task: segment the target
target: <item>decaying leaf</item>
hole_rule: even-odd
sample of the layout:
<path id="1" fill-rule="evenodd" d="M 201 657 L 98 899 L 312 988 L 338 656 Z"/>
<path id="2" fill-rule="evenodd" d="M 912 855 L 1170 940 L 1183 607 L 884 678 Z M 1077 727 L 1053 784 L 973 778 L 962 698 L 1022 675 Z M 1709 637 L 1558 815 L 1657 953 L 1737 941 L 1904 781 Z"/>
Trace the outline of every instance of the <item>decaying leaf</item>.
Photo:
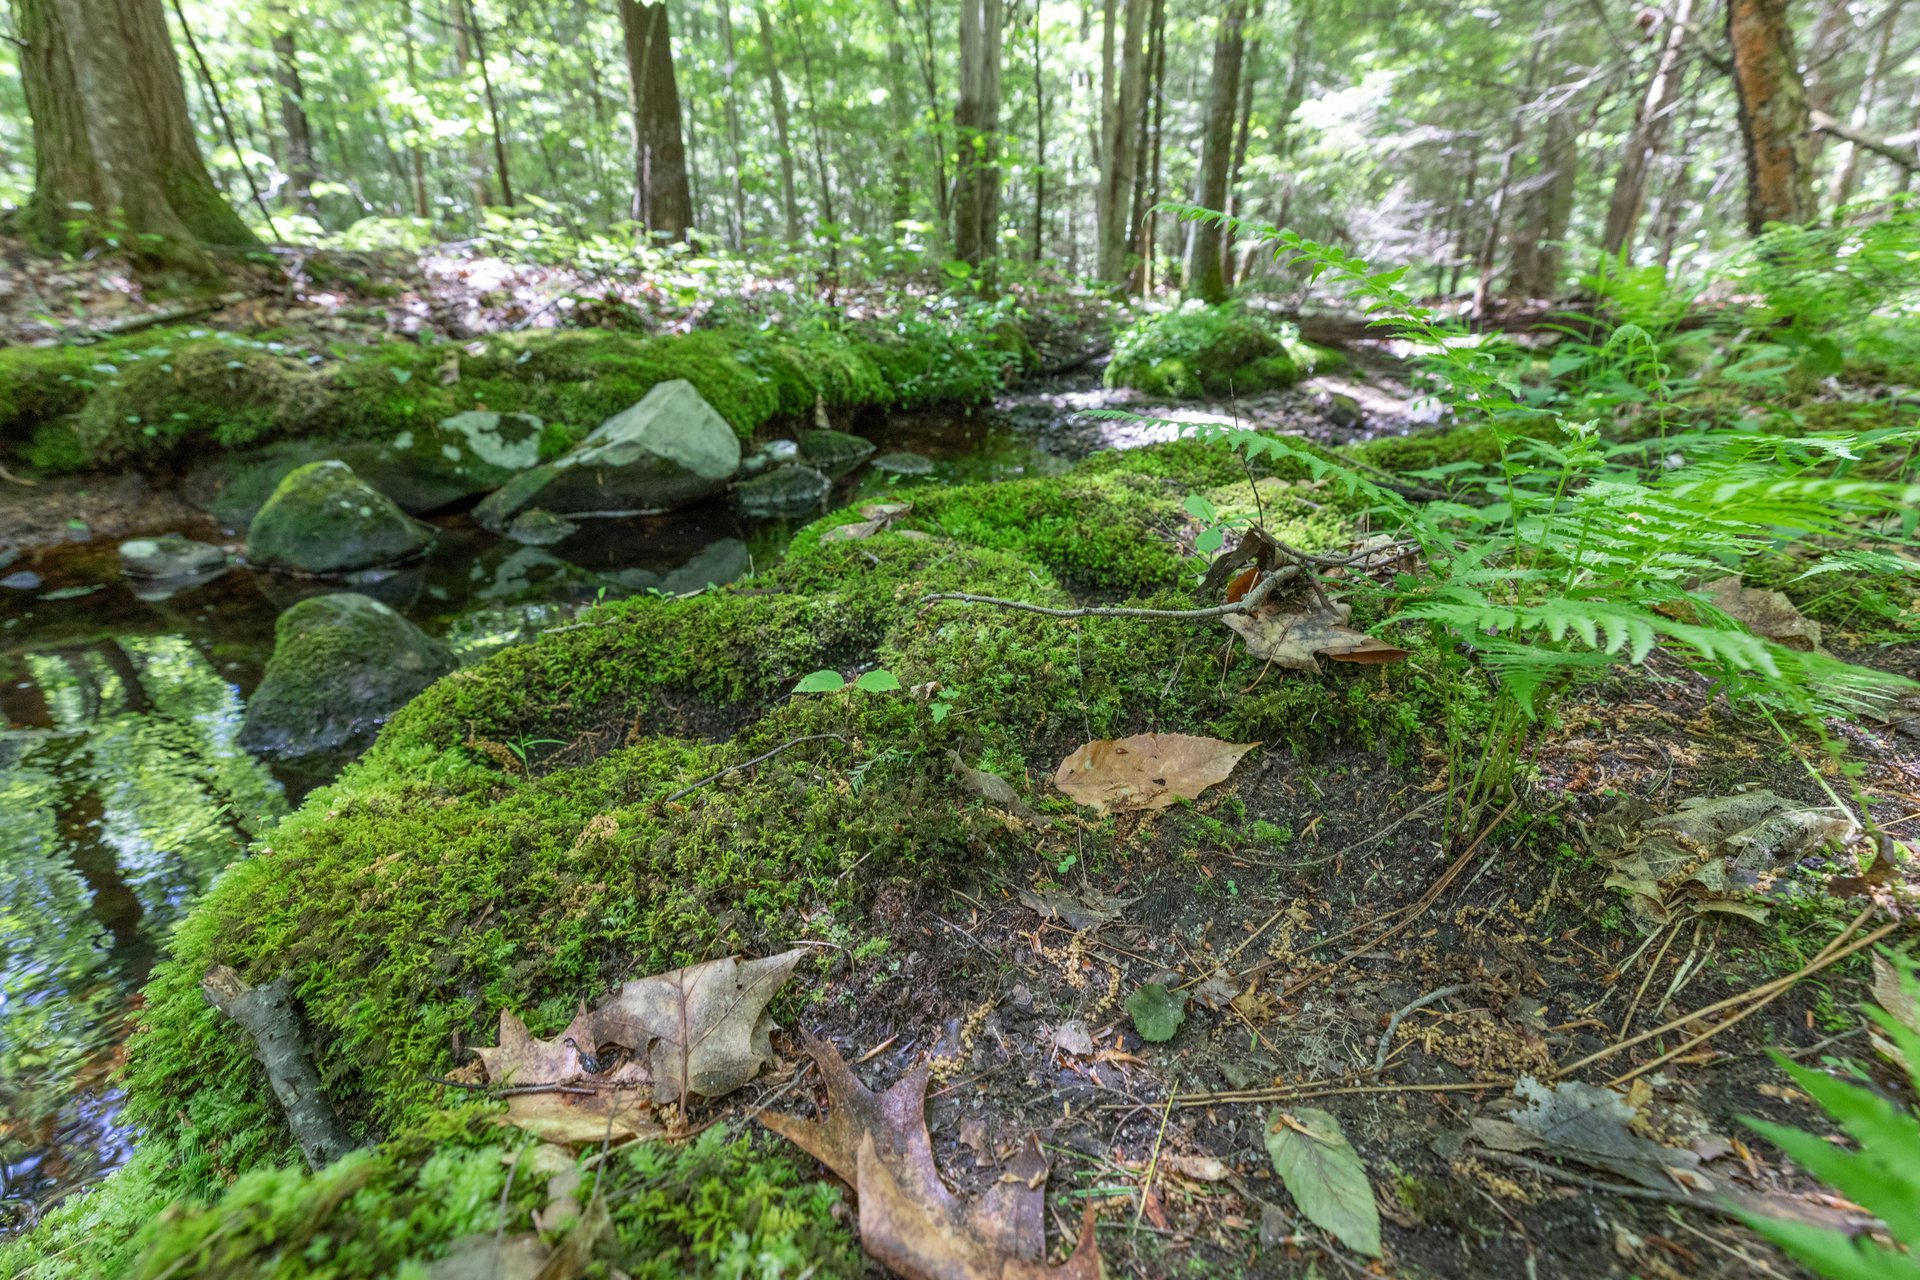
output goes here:
<path id="1" fill-rule="evenodd" d="M 771 1112 L 760 1114 L 760 1123 L 813 1155 L 856 1190 L 862 1247 L 877 1260 L 910 1280 L 1099 1280 L 1104 1274 L 1094 1234 L 1094 1210 L 1088 1206 L 1074 1255 L 1057 1269 L 1044 1262 L 1044 1186 L 1049 1168 L 1031 1136 L 990 1189 L 971 1203 L 960 1200 L 944 1184 L 934 1163 L 924 1116 L 927 1069 L 918 1067 L 881 1095 L 862 1086 L 832 1044 L 806 1036 L 803 1042 L 823 1077 L 828 1099 L 825 1118 L 813 1121 Z"/>
<path id="2" fill-rule="evenodd" d="M 1795 650 L 1816 651 L 1820 649 L 1822 633 L 1819 623 L 1802 615 L 1782 592 L 1744 586 L 1739 575 L 1732 575 L 1707 584 L 1702 589 L 1715 606 L 1759 636 Z"/>
<path id="3" fill-rule="evenodd" d="M 1512 1110 L 1510 1122 L 1481 1116 L 1471 1123 L 1472 1138 L 1488 1148 L 1515 1153 L 1533 1150 L 1624 1177 L 1650 1189 L 1670 1190 L 1677 1184 L 1700 1189 L 1705 1177 L 1697 1172 L 1701 1160 L 1693 1151 L 1666 1147 L 1628 1130 L 1636 1111 L 1626 1098 L 1611 1090 L 1568 1080 L 1549 1087 L 1530 1076 L 1521 1076 L 1514 1089 L 1522 1105 Z"/>
<path id="4" fill-rule="evenodd" d="M 1054 1028 L 1051 1039 L 1054 1046 L 1068 1054 L 1084 1057 L 1093 1054 L 1094 1047 L 1090 1029 L 1083 1019 L 1071 1019 Z"/>
<path id="5" fill-rule="evenodd" d="M 1022 800 L 1009 782 L 994 773 L 972 768 L 965 763 L 956 750 L 950 748 L 947 753 L 950 764 L 956 776 L 968 790 L 991 803 L 1006 809 L 1025 822 L 1040 822 L 1040 816 Z"/>
<path id="6" fill-rule="evenodd" d="M 1082 745 L 1061 762 L 1055 776 L 1055 785 L 1071 798 L 1100 812 L 1160 809 L 1199 795 L 1203 790 L 1226 779 L 1240 759 L 1258 743 L 1235 744 L 1208 737 L 1179 734 L 1144 734 L 1118 740 L 1096 740 Z"/>
<path id="7" fill-rule="evenodd" d="M 508 1094 L 508 1120 L 548 1141 L 569 1145 L 658 1135 L 652 1107 L 678 1100 L 684 1091 L 715 1098 L 742 1086 L 774 1058 L 765 1006 L 806 952 L 797 949 L 771 957 L 743 962 L 729 957 L 634 981 L 590 1011 L 583 1007 L 561 1034 L 547 1041 L 532 1036 L 516 1014 L 502 1010 L 498 1045 L 475 1048 L 491 1084 L 504 1089 L 551 1088 Z"/>
<path id="8" fill-rule="evenodd" d="M 1265 1142 L 1275 1170 L 1305 1217 L 1354 1251 L 1368 1257 L 1381 1257 L 1379 1216 L 1364 1164 L 1345 1136 L 1336 1117 L 1316 1108 L 1298 1108 L 1291 1112 L 1275 1111 L 1266 1129 Z"/>
<path id="9" fill-rule="evenodd" d="M 1231 1173 L 1229 1166 L 1217 1157 L 1168 1153 L 1162 1157 L 1162 1163 L 1180 1176 L 1197 1181 L 1213 1183 L 1224 1181 Z"/>
<path id="10" fill-rule="evenodd" d="M 1920 976 L 1912 960 L 1902 960 L 1899 966 L 1877 952 L 1872 958 L 1874 976 L 1871 987 L 1878 1010 L 1867 1010 L 1875 1025 L 1869 1027 L 1869 1039 L 1876 1051 L 1898 1066 L 1920 1087 L 1920 1053 L 1911 1052 L 1916 1038 L 1920 1038 Z"/>
<path id="11" fill-rule="evenodd" d="M 1263 608 L 1253 613 L 1229 614 L 1221 620 L 1245 640 L 1249 655 L 1289 669 L 1318 673 L 1321 669 L 1315 655 L 1350 663 L 1381 664 L 1396 662 L 1408 656 L 1408 651 L 1346 626 L 1352 606 L 1340 601 L 1325 609 L 1311 602 L 1299 605 Z"/>
<path id="12" fill-rule="evenodd" d="M 1763 790 L 1685 800 L 1676 811 L 1661 815 L 1639 800 L 1627 799 L 1586 829 L 1589 847 L 1609 872 L 1606 884 L 1629 892 L 1629 908 L 1644 929 L 1651 930 L 1671 920 L 1677 911 L 1715 910 L 1764 919 L 1766 908 L 1739 895 L 1757 887 L 1763 877 L 1830 841 L 1845 847 L 1860 834 L 1851 816 L 1836 808 L 1807 808 Z"/>
<path id="13" fill-rule="evenodd" d="M 821 536 L 822 543 L 867 539 L 884 530 L 893 522 L 911 511 L 913 505 L 906 503 L 891 502 L 865 504 L 860 510 L 864 520 L 835 527 Z"/>
<path id="14" fill-rule="evenodd" d="M 1241 991 L 1241 985 L 1222 969 L 1217 969 L 1193 989 L 1193 997 L 1206 1009 L 1217 1011 L 1232 1004 Z"/>
<path id="15" fill-rule="evenodd" d="M 1096 929 L 1120 917 L 1123 909 L 1139 898 L 1123 898 L 1084 886 L 1077 895 L 1065 889 L 1016 890 L 1021 902 L 1038 913 L 1044 919 L 1059 919 L 1077 932 Z"/>

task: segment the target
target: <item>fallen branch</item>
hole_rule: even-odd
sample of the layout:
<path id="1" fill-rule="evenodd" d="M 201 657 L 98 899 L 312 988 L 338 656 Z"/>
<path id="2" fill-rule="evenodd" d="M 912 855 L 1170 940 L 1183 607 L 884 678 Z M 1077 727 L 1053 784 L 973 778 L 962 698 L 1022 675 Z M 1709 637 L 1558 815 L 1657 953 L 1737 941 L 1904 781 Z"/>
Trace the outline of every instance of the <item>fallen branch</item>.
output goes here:
<path id="1" fill-rule="evenodd" d="M 1300 574 L 1301 565 L 1285 565 L 1266 577 L 1239 601 L 1211 607 L 1181 610 L 1122 607 L 1088 607 L 1065 609 L 1037 605 L 1026 602 L 961 593 L 937 593 L 923 596 L 920 603 L 924 606 L 939 602 L 988 605 L 1060 618 L 1105 617 L 1162 619 L 1167 620 L 1205 620 L 1252 612 L 1281 585 Z"/>
<path id="2" fill-rule="evenodd" d="M 320 1170 L 354 1148 L 324 1092 L 290 998 L 290 984 L 285 975 L 259 988 L 250 986 L 230 966 L 213 965 L 202 978 L 203 995 L 212 1006 L 234 1020 L 254 1041 L 255 1051 L 282 1106 L 288 1126 L 298 1142 L 311 1169 Z"/>
<path id="3" fill-rule="evenodd" d="M 1394 1035 L 1404 1019 L 1412 1013 L 1448 997 L 1460 994 L 1468 989 L 1468 984 L 1458 984 L 1440 988 L 1404 1006 L 1393 1014 L 1382 1036 L 1370 1074 L 1377 1078 L 1384 1070 Z"/>
<path id="4" fill-rule="evenodd" d="M 813 741 L 830 739 L 845 744 L 845 740 L 841 735 L 828 733 L 802 736 L 787 741 L 769 751 L 744 762 L 729 766 L 696 781 L 666 797 L 661 803 L 671 803 L 729 774 L 752 767 L 769 759 L 794 746 Z"/>

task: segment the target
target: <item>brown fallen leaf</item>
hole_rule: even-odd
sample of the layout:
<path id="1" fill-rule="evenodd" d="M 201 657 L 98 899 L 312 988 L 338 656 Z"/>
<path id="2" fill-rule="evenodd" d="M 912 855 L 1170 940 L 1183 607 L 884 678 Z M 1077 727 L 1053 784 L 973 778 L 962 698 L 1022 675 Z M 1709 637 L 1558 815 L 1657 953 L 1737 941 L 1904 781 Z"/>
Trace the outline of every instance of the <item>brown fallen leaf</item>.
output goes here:
<path id="1" fill-rule="evenodd" d="M 864 520 L 835 527 L 821 536 L 822 543 L 855 540 L 864 540 L 885 529 L 893 522 L 911 511 L 911 503 L 869 503 L 860 509 Z"/>
<path id="2" fill-rule="evenodd" d="M 966 789 L 991 803 L 1006 809 L 1022 820 L 1031 823 L 1039 822 L 1041 817 L 1022 800 L 1009 782 L 994 773 L 968 767 L 955 749 L 950 748 L 947 754 L 951 767 Z"/>
<path id="3" fill-rule="evenodd" d="M 862 1086 L 832 1044 L 803 1034 L 803 1044 L 821 1073 L 829 1097 L 825 1119 L 815 1121 L 768 1111 L 760 1114 L 760 1123 L 813 1155 L 856 1190 L 862 1246 L 872 1257 L 910 1280 L 1099 1280 L 1104 1274 L 1094 1234 L 1095 1211 L 1086 1208 L 1075 1254 L 1057 1269 L 1044 1262 L 1044 1186 L 1049 1170 L 1032 1136 L 987 1191 L 969 1204 L 947 1189 L 934 1163 L 924 1115 L 927 1068 L 919 1066 L 881 1095 Z"/>
<path id="4" fill-rule="evenodd" d="M 1701 589 L 1715 606 L 1759 636 L 1800 652 L 1820 650 L 1822 633 L 1819 623 L 1804 616 L 1782 592 L 1744 586 L 1740 575 L 1731 575 L 1705 585 Z"/>
<path id="5" fill-rule="evenodd" d="M 1367 664 L 1384 664 L 1403 660 L 1410 652 L 1346 626 L 1352 606 L 1338 601 L 1326 609 L 1313 604 L 1262 609 L 1252 614 L 1229 614 L 1221 620 L 1244 639 L 1250 655 L 1289 669 L 1317 673 L 1321 670 L 1315 654 L 1338 661 Z"/>
<path id="6" fill-rule="evenodd" d="M 1203 790 L 1226 779 L 1240 759 L 1258 743 L 1235 744 L 1207 737 L 1178 734 L 1143 734 L 1119 740 L 1096 740 L 1079 747 L 1062 762 L 1055 775 L 1055 785 L 1071 798 L 1100 812 L 1160 809 L 1199 795 Z"/>

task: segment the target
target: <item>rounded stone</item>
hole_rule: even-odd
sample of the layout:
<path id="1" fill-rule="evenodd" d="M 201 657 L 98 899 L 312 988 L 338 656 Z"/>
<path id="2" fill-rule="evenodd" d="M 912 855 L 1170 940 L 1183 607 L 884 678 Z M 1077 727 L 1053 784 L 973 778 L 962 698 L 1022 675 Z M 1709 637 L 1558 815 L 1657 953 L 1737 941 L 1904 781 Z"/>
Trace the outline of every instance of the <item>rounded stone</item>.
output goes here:
<path id="1" fill-rule="evenodd" d="M 931 474 L 935 467 L 933 460 L 923 455 L 905 451 L 896 451 L 883 454 L 873 459 L 872 465 L 877 470 L 905 476 L 919 476 Z"/>
<path id="2" fill-rule="evenodd" d="M 433 530 L 408 516 L 390 499 L 367 485 L 343 461 L 329 460 L 302 465 L 288 474 L 253 519 L 247 536 L 247 557 L 255 565 L 312 574 L 336 574 L 400 561 L 420 553 L 432 540 Z"/>
<path id="3" fill-rule="evenodd" d="M 775 518 L 805 514 L 817 510 L 831 490 L 831 481 L 821 472 L 810 467 L 790 464 L 736 485 L 734 495 L 737 507 L 742 515 L 755 518 Z"/>
<path id="4" fill-rule="evenodd" d="M 157 579 L 187 578 L 214 572 L 227 566 L 227 555 L 221 548 L 176 534 L 167 534 L 159 537 L 134 539 L 120 543 L 118 552 L 123 572 L 133 577 Z"/>

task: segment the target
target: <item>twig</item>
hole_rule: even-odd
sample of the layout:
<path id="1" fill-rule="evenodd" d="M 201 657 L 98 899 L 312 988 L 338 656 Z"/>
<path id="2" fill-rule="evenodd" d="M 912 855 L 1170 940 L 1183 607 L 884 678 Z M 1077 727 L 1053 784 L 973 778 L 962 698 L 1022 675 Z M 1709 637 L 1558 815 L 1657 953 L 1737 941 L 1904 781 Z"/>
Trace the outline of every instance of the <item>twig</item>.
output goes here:
<path id="1" fill-rule="evenodd" d="M 1455 984 L 1438 989 L 1404 1006 L 1393 1014 L 1381 1038 L 1371 1073 L 1373 1077 L 1378 1077 L 1384 1070 L 1393 1038 L 1402 1021 L 1412 1013 L 1448 997 L 1467 991 L 1469 984 Z"/>
<path id="2" fill-rule="evenodd" d="M 1522 1156 L 1478 1147 L 1465 1147 L 1461 1154 L 1530 1171 L 1591 1190 L 1632 1198 L 1689 1206 L 1722 1216 L 1738 1218 L 1739 1214 L 1731 1205 L 1682 1193 L 1602 1181 Z"/>
<path id="3" fill-rule="evenodd" d="M 729 766 L 696 781 L 666 797 L 661 803 L 671 803 L 729 774 L 752 767 L 769 759 L 794 746 L 813 741 L 831 739 L 845 744 L 845 738 L 838 734 L 827 733 L 801 736 L 788 740 L 769 751 L 744 762 Z"/>
<path id="4" fill-rule="evenodd" d="M 0 479 L 24 487 L 34 487 L 38 482 L 34 480 L 12 475 L 4 466 L 0 466 Z"/>
<path id="5" fill-rule="evenodd" d="M 260 987 L 251 986 L 231 967 L 216 964 L 208 969 L 200 982 L 207 1003 L 232 1019 L 249 1035 L 288 1123 L 311 1169 L 320 1170 L 355 1148 L 323 1088 L 292 1003 L 290 980 L 284 975 Z"/>
<path id="6" fill-rule="evenodd" d="M 1622 1038 L 1629 1033 L 1632 1022 L 1647 988 L 1658 971 L 1659 964 L 1679 932 L 1680 922 L 1676 921 L 1666 933 L 1666 938 L 1650 965 L 1632 1000 L 1616 1035 Z"/>
<path id="7" fill-rule="evenodd" d="M 1190 1094 L 1182 1097 L 1178 1104 L 1181 1108 L 1236 1103 L 1257 1103 L 1299 1101 L 1324 1097 L 1387 1093 L 1445 1092 L 1478 1092 L 1492 1089 L 1507 1090 L 1512 1088 L 1512 1080 L 1482 1080 L 1457 1083 L 1398 1083 L 1363 1085 L 1336 1085 L 1320 1087 L 1310 1085 L 1284 1086 L 1267 1089 L 1228 1091 L 1206 1094 Z"/>
<path id="8" fill-rule="evenodd" d="M 1123 607 L 1088 607 L 1065 609 L 1042 606 L 1020 601 L 961 593 L 936 593 L 923 596 L 920 602 L 922 606 L 942 601 L 969 604 L 983 604 L 1060 618 L 1103 617 L 1144 618 L 1171 620 L 1203 620 L 1253 612 L 1278 586 L 1299 574 L 1300 565 L 1287 565 L 1270 574 L 1238 601 L 1210 607 L 1182 610 Z"/>
<path id="9" fill-rule="evenodd" d="M 1152 1192 L 1152 1187 L 1169 1117 L 1177 1096 L 1177 1090 L 1170 1090 L 1163 1108 L 1162 1118 L 1142 1185 L 1133 1225 L 1138 1226 L 1144 1213 L 1147 1201 Z"/>

